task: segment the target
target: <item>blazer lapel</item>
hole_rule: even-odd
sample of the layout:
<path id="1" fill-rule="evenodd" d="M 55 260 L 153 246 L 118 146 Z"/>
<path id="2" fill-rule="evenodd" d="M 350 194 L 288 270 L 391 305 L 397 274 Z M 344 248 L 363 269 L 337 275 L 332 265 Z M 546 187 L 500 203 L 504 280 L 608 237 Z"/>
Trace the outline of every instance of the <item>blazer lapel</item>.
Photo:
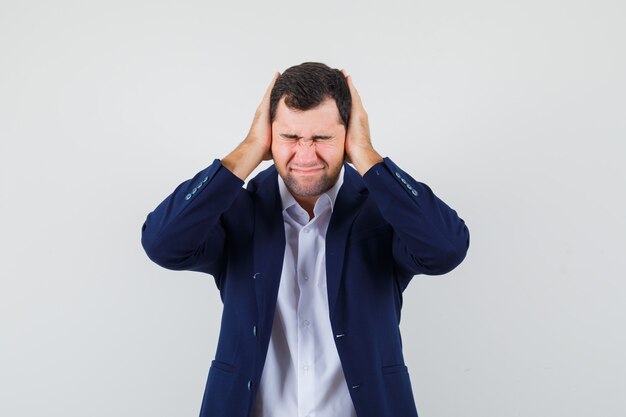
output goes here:
<path id="1" fill-rule="evenodd" d="M 253 238 L 253 261 L 256 299 L 262 334 L 270 336 L 281 274 L 285 249 L 285 236 L 281 201 L 278 188 L 277 173 L 272 166 L 268 176 L 263 179 L 256 190 L 255 199 L 255 220 Z"/>
<path id="2" fill-rule="evenodd" d="M 333 211 L 327 231 L 326 238 L 326 264 L 327 286 L 330 318 L 333 317 L 334 311 L 341 282 L 345 251 L 348 237 L 352 224 L 358 213 L 359 209 L 367 194 L 367 190 L 361 177 L 355 169 L 344 163 L 345 170 L 344 175 L 344 182 L 337 196 Z"/>

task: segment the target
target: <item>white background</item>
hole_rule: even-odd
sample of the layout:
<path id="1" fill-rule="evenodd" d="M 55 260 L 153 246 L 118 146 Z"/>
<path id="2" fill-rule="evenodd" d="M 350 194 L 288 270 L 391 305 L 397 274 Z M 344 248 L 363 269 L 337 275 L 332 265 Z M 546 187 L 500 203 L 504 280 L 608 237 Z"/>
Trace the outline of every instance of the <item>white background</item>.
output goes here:
<path id="1" fill-rule="evenodd" d="M 243 139 L 272 74 L 305 61 L 319 61 L 350 72 L 368 111 L 375 146 L 418 180 L 426 183 L 466 221 L 472 235 L 466 261 L 445 277 L 416 276 L 405 293 L 402 325 L 404 348 L 420 417 L 624 416 L 626 412 L 626 168 L 625 3 L 621 1 L 493 0 L 386 3 L 346 2 L 75 1 L 0 1 L 0 415 L 8 417 L 37 416 L 82 417 L 197 416 L 216 343 L 221 309 L 213 278 L 205 274 L 164 270 L 148 260 L 140 244 L 140 230 L 146 215 L 179 184 L 227 153 Z"/>

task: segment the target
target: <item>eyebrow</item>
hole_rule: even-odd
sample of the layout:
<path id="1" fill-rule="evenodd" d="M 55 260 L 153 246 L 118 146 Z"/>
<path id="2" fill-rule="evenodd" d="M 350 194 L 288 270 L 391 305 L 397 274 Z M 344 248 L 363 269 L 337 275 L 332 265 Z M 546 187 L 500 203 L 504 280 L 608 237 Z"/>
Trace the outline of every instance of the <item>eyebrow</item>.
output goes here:
<path id="1" fill-rule="evenodd" d="M 304 138 L 295 134 L 291 134 L 281 133 L 280 136 L 289 139 L 301 139 Z M 329 139 L 333 138 L 333 136 L 325 135 L 314 135 L 310 138 L 314 140 L 319 139 Z"/>

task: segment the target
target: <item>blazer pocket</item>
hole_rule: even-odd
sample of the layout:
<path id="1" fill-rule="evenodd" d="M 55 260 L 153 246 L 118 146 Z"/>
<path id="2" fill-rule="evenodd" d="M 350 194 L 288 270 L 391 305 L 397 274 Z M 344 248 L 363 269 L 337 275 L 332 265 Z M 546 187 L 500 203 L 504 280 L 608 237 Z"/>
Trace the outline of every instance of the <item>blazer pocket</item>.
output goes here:
<path id="1" fill-rule="evenodd" d="M 408 373 L 408 369 L 406 365 L 402 364 L 398 364 L 396 365 L 383 366 L 382 369 L 382 373 L 383 375 L 387 375 L 399 373 Z"/>
<path id="2" fill-rule="evenodd" d="M 223 362 L 217 360 L 213 360 L 210 367 L 218 369 L 225 372 L 232 373 L 234 372 L 235 368 L 233 365 Z"/>

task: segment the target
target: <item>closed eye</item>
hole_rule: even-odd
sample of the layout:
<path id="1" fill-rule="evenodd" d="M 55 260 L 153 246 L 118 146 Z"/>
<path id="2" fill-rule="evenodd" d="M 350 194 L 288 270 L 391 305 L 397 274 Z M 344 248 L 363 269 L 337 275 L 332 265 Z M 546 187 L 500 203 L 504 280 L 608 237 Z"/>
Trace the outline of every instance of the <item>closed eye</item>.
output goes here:
<path id="1" fill-rule="evenodd" d="M 305 139 L 304 138 L 294 134 L 285 134 L 281 133 L 280 136 L 287 141 L 293 142 L 298 140 Z M 334 138 L 334 136 L 326 135 L 315 135 L 311 137 L 311 140 L 315 142 L 320 142 L 329 140 Z"/>
<path id="2" fill-rule="evenodd" d="M 300 138 L 296 135 L 292 134 L 280 134 L 280 136 L 284 139 L 288 141 L 296 141 Z"/>
<path id="3" fill-rule="evenodd" d="M 329 140 L 333 138 L 333 136 L 320 135 L 316 135 L 311 138 L 315 141 L 322 141 Z"/>

